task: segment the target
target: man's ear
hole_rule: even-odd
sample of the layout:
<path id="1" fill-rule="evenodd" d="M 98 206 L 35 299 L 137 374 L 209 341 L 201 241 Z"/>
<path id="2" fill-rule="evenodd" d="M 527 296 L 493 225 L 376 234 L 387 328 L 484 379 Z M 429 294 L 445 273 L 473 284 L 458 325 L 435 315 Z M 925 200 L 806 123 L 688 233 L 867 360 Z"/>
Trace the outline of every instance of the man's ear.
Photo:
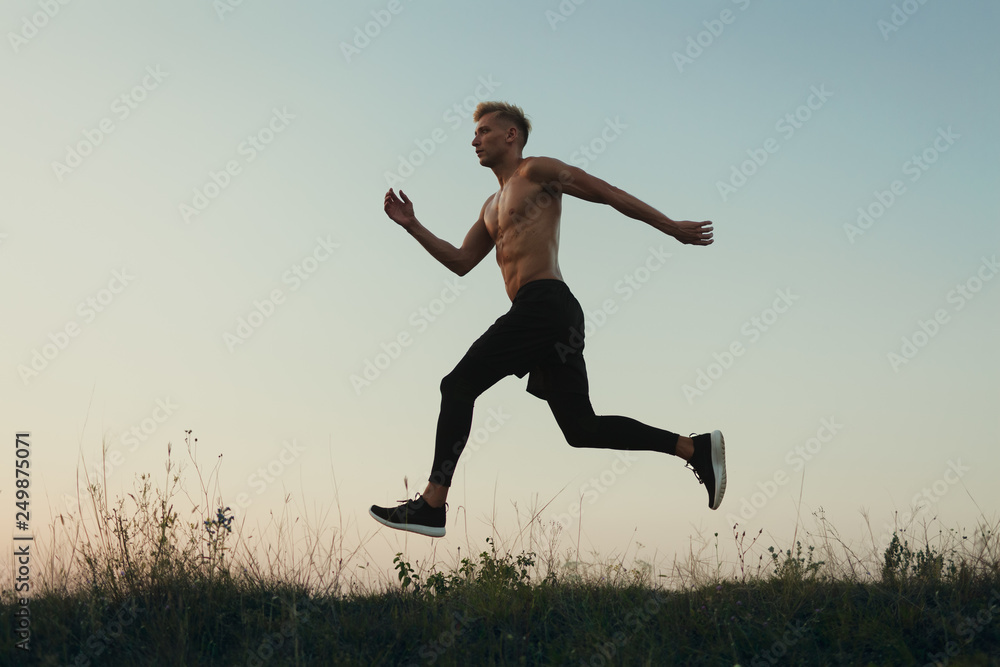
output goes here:
<path id="1" fill-rule="evenodd" d="M 513 125 L 508 128 L 506 135 L 505 141 L 509 143 L 516 143 L 517 139 L 517 128 Z"/>

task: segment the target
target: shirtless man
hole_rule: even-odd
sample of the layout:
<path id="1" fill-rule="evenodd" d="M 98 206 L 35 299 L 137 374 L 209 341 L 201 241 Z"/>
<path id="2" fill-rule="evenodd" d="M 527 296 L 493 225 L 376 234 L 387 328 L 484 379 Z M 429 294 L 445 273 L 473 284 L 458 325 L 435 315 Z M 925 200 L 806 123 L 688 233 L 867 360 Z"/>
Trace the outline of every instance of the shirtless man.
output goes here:
<path id="1" fill-rule="evenodd" d="M 385 213 L 414 237 L 438 261 L 461 277 L 470 271 L 493 249 L 512 305 L 471 347 L 453 371 L 441 381 L 442 396 L 431 475 L 423 493 L 395 508 L 371 507 L 370 515 L 384 525 L 435 537 L 445 536 L 445 503 L 457 462 L 470 434 L 475 399 L 504 376 L 530 374 L 527 391 L 546 401 L 570 446 L 668 453 L 684 459 L 707 488 L 709 508 L 718 509 L 726 487 L 724 440 L 720 431 L 688 438 L 620 416 L 596 416 L 591 405 L 583 353 L 584 314 L 563 279 L 557 262 L 562 194 L 610 206 L 627 216 L 646 223 L 685 244 L 706 245 L 712 244 L 712 222 L 674 221 L 629 194 L 581 170 L 553 158 L 521 156 L 531 127 L 520 108 L 503 102 L 483 102 L 473 114 L 477 123 L 472 143 L 481 165 L 494 170 L 500 189 L 488 199 L 459 249 L 433 235 L 416 219 L 412 203 L 401 190 L 398 196 L 390 189 L 383 200 Z"/>

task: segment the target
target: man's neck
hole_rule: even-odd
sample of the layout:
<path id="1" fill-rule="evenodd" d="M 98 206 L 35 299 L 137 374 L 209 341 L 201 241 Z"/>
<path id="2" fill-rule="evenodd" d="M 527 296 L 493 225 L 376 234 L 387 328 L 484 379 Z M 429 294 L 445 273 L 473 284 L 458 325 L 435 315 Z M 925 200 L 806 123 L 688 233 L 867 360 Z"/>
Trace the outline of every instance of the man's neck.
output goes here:
<path id="1" fill-rule="evenodd" d="M 497 177 L 501 188 L 508 181 L 524 159 L 520 154 L 512 155 L 502 163 L 491 168 Z"/>

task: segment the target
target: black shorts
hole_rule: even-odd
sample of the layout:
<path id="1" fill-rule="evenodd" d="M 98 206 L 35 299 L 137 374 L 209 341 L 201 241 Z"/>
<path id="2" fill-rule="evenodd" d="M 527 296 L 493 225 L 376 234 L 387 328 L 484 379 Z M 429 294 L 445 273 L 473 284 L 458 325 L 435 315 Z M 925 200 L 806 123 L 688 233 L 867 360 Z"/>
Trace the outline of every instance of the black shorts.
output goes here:
<path id="1" fill-rule="evenodd" d="M 527 391 L 544 400 L 554 393 L 565 392 L 588 395 L 589 388 L 584 357 L 584 315 L 580 304 L 563 281 L 555 279 L 540 279 L 525 284 L 516 293 L 509 311 L 498 319 L 471 347 L 458 366 L 489 378 L 494 382 L 512 373 L 522 379 L 528 373 Z"/>

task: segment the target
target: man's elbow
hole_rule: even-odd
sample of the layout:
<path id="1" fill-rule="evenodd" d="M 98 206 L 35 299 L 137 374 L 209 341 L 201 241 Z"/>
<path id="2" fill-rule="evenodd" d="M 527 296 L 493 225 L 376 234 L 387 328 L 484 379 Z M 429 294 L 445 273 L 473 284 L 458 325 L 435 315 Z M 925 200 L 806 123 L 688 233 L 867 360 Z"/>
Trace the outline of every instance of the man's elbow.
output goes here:
<path id="1" fill-rule="evenodd" d="M 470 272 L 474 265 L 470 262 L 466 260 L 460 259 L 450 264 L 449 269 L 458 276 L 462 277 L 466 275 Z"/>
<path id="2" fill-rule="evenodd" d="M 450 268 L 455 273 L 459 276 L 464 276 L 472 271 L 482 260 L 487 255 L 484 251 L 481 255 L 478 251 L 471 250 L 465 251 L 459 256 L 455 260 Z"/>

